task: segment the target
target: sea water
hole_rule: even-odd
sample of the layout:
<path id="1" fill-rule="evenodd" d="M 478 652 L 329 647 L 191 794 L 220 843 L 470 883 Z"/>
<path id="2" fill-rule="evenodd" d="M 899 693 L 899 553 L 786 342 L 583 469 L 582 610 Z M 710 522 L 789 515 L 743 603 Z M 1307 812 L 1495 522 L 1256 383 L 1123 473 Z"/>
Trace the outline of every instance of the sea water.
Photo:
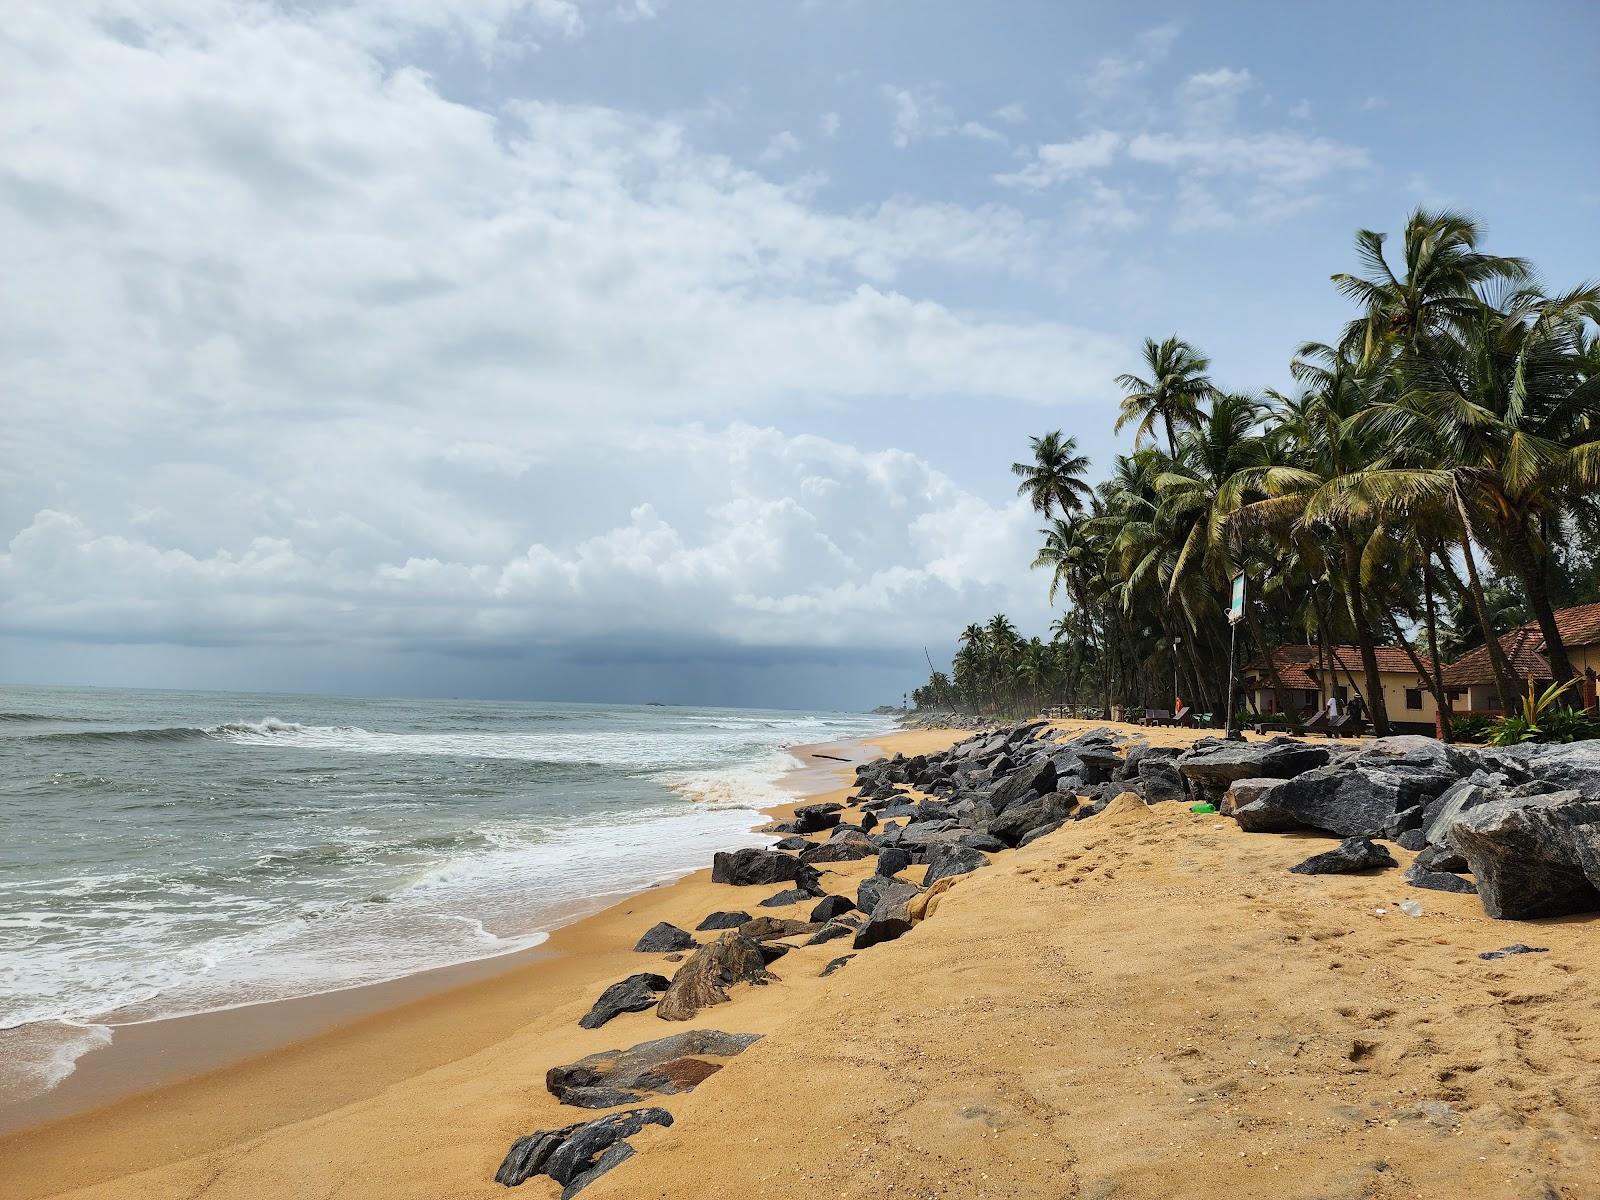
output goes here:
<path id="1" fill-rule="evenodd" d="M 814 712 L 45 688 L 0 689 L 0 1103 L 48 1090 L 68 1074 L 79 1055 L 111 1040 L 110 1023 L 184 1014 L 345 988 L 537 945 L 553 926 L 626 894 L 705 866 L 714 851 L 769 841 L 750 832 L 760 807 L 785 799 L 776 781 L 797 762 L 784 747 L 876 733 L 889 727 L 882 717 Z"/>

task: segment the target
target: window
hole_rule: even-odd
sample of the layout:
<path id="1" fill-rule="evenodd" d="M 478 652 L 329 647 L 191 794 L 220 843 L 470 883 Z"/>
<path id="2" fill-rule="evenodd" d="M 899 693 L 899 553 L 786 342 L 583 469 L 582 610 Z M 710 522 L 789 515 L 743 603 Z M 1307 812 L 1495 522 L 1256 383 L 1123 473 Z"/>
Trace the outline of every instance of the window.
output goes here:
<path id="1" fill-rule="evenodd" d="M 1337 686 L 1334 690 L 1338 700 L 1342 703 L 1348 701 L 1348 691 L 1346 687 L 1342 686 Z"/>
<path id="2" fill-rule="evenodd" d="M 1407 688 L 1405 691 L 1405 707 L 1409 710 L 1421 710 L 1423 706 L 1422 697 L 1422 690 L 1419 688 Z"/>

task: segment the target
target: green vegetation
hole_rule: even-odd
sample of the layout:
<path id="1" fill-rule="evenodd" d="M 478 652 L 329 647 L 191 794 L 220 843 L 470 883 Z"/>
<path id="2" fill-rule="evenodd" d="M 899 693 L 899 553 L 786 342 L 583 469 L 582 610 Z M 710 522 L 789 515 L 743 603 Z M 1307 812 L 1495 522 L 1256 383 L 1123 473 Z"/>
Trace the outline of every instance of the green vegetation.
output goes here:
<path id="1" fill-rule="evenodd" d="M 1519 688 L 1495 636 L 1517 622 L 1537 622 L 1558 684 L 1573 675 L 1553 614 L 1558 606 L 1597 599 L 1600 504 L 1600 285 L 1546 293 L 1524 260 L 1480 251 L 1480 228 L 1459 213 L 1412 213 L 1393 262 L 1383 234 L 1361 230 L 1356 239 L 1357 271 L 1332 277 L 1358 310 L 1331 342 L 1304 344 L 1289 366 L 1296 390 L 1243 395 L 1216 386 L 1207 357 L 1177 337 L 1145 341 L 1141 370 L 1117 378 L 1123 394 L 1116 428 L 1134 427 L 1134 445 L 1092 489 L 1074 439 L 1051 433 L 1032 439 L 1032 460 L 1012 465 L 1023 493 L 1047 522 L 1034 566 L 1048 572 L 1050 597 L 1066 602 L 1049 643 L 1024 639 L 1002 614 L 965 630 L 951 676 L 939 672 L 916 694 L 919 704 L 1014 711 L 1056 702 L 1106 713 L 1113 706 L 1169 708 L 1175 688 L 1196 709 L 1221 713 L 1226 706 L 1229 642 L 1224 613 L 1231 577 L 1242 571 L 1249 584 L 1241 652 L 1267 661 L 1281 709 L 1289 707 L 1266 650 L 1282 643 L 1355 644 L 1362 654 L 1357 683 L 1378 733 L 1389 729 L 1374 647 L 1405 646 L 1442 711 L 1451 708 L 1436 665 L 1486 641 L 1504 710 L 1516 710 Z"/>

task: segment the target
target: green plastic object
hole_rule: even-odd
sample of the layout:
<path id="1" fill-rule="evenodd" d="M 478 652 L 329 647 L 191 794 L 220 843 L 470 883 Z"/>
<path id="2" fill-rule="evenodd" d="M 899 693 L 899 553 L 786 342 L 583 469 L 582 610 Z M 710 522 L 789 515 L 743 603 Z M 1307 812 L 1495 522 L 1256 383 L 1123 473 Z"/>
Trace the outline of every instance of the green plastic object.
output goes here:
<path id="1" fill-rule="evenodd" d="M 1190 812 L 1197 814 L 1212 814 L 1218 811 L 1216 805 L 1209 803 L 1198 803 L 1191 805 Z"/>

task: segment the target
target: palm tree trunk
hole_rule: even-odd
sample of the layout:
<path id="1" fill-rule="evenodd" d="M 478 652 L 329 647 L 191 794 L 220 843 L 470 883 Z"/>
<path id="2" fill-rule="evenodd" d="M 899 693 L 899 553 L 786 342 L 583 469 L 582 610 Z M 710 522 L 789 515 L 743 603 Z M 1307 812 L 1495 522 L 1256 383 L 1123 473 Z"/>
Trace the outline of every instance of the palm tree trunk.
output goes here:
<path id="1" fill-rule="evenodd" d="M 1460 493 L 1456 491 L 1454 495 L 1458 513 L 1462 523 L 1461 544 L 1474 609 L 1485 638 L 1485 644 L 1495 678 L 1503 713 L 1512 713 L 1516 700 L 1516 694 L 1505 653 L 1490 619 L 1473 549 L 1474 529 L 1470 514 Z"/>
<path id="2" fill-rule="evenodd" d="M 1286 690 L 1283 686 L 1275 662 L 1274 647 L 1267 643 L 1252 605 L 1246 600 L 1245 613 L 1253 639 L 1262 652 L 1274 693 L 1275 706 L 1279 712 L 1286 712 Z"/>
<path id="3" fill-rule="evenodd" d="M 1543 557 L 1537 556 L 1527 534 L 1525 520 L 1519 516 L 1502 524 L 1504 539 L 1511 561 L 1535 616 L 1544 640 L 1544 653 L 1551 666 L 1553 682 L 1562 683 L 1573 678 L 1573 671 L 1556 622 L 1549 594 L 1547 564 Z"/>
<path id="4" fill-rule="evenodd" d="M 1449 694 L 1444 686 L 1437 639 L 1437 617 L 1432 568 L 1433 552 L 1432 547 L 1424 546 L 1422 564 L 1424 595 L 1425 628 L 1428 641 L 1428 650 L 1433 669 L 1432 673 L 1428 675 L 1440 717 L 1439 724 L 1442 740 L 1450 742 L 1452 714 Z"/>
<path id="5" fill-rule="evenodd" d="M 1360 570 L 1360 554 L 1353 537 L 1347 532 L 1341 535 L 1344 556 L 1346 601 L 1361 656 L 1368 694 L 1366 700 L 1375 734 L 1381 737 L 1390 734 L 1389 724 L 1371 631 L 1361 589 Z"/>

